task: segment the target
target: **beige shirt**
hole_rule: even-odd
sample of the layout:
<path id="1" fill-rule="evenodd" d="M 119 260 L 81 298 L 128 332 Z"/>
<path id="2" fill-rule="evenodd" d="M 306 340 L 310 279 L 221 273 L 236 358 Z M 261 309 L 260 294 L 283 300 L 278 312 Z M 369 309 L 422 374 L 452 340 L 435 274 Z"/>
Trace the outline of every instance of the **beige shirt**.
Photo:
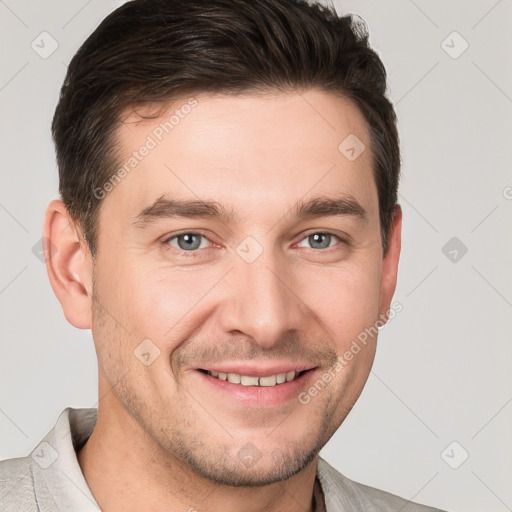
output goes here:
<path id="1" fill-rule="evenodd" d="M 0 512 L 55 512 L 59 511 L 80 512 L 96 512 L 100 510 L 84 477 L 77 459 L 77 453 L 89 437 L 96 423 L 97 408 L 79 409 L 67 407 L 60 415 L 55 425 L 28 456 L 0 461 Z M 444 512 L 436 509 L 413 503 L 389 493 L 357 483 L 345 477 L 319 456 L 314 497 L 317 512 L 353 512 L 357 511 L 372 512 Z"/>

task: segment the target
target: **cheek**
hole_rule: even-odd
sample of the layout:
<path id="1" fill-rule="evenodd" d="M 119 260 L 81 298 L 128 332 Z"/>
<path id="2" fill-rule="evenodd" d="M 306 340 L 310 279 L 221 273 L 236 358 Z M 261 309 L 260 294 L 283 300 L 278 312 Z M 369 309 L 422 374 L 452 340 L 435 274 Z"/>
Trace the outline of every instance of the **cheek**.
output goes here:
<path id="1" fill-rule="evenodd" d="M 141 339 L 150 338 L 164 351 L 170 352 L 188 333 L 188 329 L 197 327 L 200 313 L 203 309 L 203 301 L 219 278 L 216 272 L 210 271 L 198 272 L 182 271 L 166 267 L 156 266 L 152 267 L 130 266 L 126 265 L 126 276 L 118 276 L 117 297 L 112 299 L 117 303 L 118 314 L 127 327 Z"/>
<path id="2" fill-rule="evenodd" d="M 310 273 L 305 280 L 302 289 L 301 297 L 311 310 L 328 328 L 327 334 L 332 336 L 338 352 L 345 350 L 358 335 L 377 321 L 379 312 L 380 269 L 375 263 L 370 265 L 360 264 L 349 264 L 336 268 L 324 269 Z"/>

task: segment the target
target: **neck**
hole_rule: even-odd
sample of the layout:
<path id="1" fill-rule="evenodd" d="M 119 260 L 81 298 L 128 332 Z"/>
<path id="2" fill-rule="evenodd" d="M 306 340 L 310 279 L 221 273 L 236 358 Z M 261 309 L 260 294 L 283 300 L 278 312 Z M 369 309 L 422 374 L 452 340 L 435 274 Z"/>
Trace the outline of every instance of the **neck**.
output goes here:
<path id="1" fill-rule="evenodd" d="M 287 480 L 259 487 L 230 487 L 208 480 L 197 474 L 181 460 L 163 452 L 157 443 L 145 433 L 136 420 L 128 414 L 112 393 L 108 393 L 99 403 L 97 423 L 90 437 L 78 454 L 78 461 L 89 486 L 101 510 L 105 512 L 152 510 L 158 510 L 164 512 L 206 510 L 210 512 L 237 512 L 241 510 L 248 512 L 264 511 L 269 512 L 285 510 L 303 512 L 312 510 L 313 491 L 318 458 L 316 457 L 301 471 Z"/>

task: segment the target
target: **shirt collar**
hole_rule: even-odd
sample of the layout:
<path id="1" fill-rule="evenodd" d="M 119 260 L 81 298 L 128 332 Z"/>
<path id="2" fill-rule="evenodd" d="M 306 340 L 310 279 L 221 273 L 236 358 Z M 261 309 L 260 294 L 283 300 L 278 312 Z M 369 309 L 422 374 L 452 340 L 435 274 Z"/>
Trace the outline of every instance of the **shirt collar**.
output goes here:
<path id="1" fill-rule="evenodd" d="M 96 424 L 97 418 L 97 408 L 74 408 L 68 407 L 62 411 L 53 429 L 48 433 L 31 453 L 31 474 L 34 484 L 37 502 L 41 510 L 53 510 L 89 512 L 99 512 L 100 508 L 93 496 L 81 469 L 77 457 L 78 452 L 89 438 Z M 315 485 L 315 499 L 317 503 L 317 511 L 325 510 L 326 493 L 335 485 L 327 463 L 319 457 L 316 480 L 320 485 Z"/>

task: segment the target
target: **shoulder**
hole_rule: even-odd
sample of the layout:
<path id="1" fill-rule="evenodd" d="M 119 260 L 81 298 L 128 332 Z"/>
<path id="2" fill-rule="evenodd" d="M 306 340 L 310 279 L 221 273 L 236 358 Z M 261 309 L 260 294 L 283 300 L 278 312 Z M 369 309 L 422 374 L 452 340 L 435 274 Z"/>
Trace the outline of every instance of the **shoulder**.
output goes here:
<path id="1" fill-rule="evenodd" d="M 61 412 L 55 424 L 48 433 L 27 456 L 0 461 L 0 512 L 29 512 L 43 510 L 47 512 L 54 510 L 96 510 L 94 499 L 88 488 L 77 459 L 76 449 L 85 443 L 96 423 L 97 409 L 77 409 L 69 407 Z"/>
<path id="2" fill-rule="evenodd" d="M 18 511 L 30 512 L 38 510 L 35 494 L 34 482 L 31 465 L 30 456 L 15 458 L 0 461 L 0 475 L 1 489 L 0 510 L 3 512 Z"/>
<path id="3" fill-rule="evenodd" d="M 321 483 L 324 494 L 327 512 L 338 510 L 373 512 L 444 512 L 439 509 L 430 507 L 413 502 L 382 490 L 371 487 L 351 480 L 343 475 L 323 459 L 319 456 L 318 465 L 318 476 Z"/>

